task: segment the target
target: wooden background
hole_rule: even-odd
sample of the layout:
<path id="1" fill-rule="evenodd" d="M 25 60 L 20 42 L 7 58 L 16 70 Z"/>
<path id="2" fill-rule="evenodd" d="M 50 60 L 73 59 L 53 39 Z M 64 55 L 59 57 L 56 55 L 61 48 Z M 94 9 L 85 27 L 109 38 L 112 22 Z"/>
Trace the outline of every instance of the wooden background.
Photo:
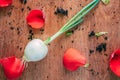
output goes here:
<path id="1" fill-rule="evenodd" d="M 73 28 L 74 32 L 71 36 L 67 37 L 64 34 L 59 37 L 55 40 L 49 45 L 48 44 L 49 50 L 49 52 L 47 56 L 44 60 L 37 62 L 33 63 L 29 63 L 28 66 L 21 77 L 17 80 L 120 80 L 120 78 L 119 78 L 112 73 L 108 67 L 109 55 L 115 50 L 119 48 L 120 48 L 120 0 L 111 0 L 110 4 L 106 5 L 105 6 L 102 2 L 98 3 L 100 4 L 86 16 L 84 22 L 76 28 Z M 29 35 L 29 30 L 33 30 L 34 35 L 33 38 L 39 38 L 43 40 L 47 39 L 49 37 L 55 33 L 74 15 L 84 6 L 93 0 L 28 0 L 27 4 L 23 4 L 18 0 L 13 0 L 13 4 L 11 6 L 4 8 L 0 8 L 0 58 L 1 58 L 14 55 L 20 58 L 22 57 L 24 49 L 26 45 L 29 41 L 28 38 L 30 34 Z M 87 59 L 89 64 L 91 65 L 87 68 L 79 68 L 77 71 L 73 72 L 67 71 L 64 67 L 62 63 L 63 54 L 66 49 L 70 48 L 71 47 L 78 49 Z M 31 9 L 41 9 L 44 11 L 45 17 L 45 22 L 44 31 L 31 29 L 26 23 L 26 17 L 28 13 L 29 13 Z M 108 40 L 105 40 L 103 36 L 99 38 L 98 39 L 94 37 L 90 38 L 88 36 L 89 32 L 93 30 L 96 32 L 99 32 L 104 31 L 108 32 L 108 36 L 107 34 Z M 68 10 L 68 17 L 66 16 L 55 15 L 54 13 L 57 7 L 61 7 Z M 96 51 L 95 50 L 96 46 L 103 42 L 107 43 L 107 51 L 105 52 L 100 53 Z M 4 76 L 2 67 L 0 65 L 0 80 L 6 80 L 5 76 Z M 90 55 L 89 51 L 90 49 L 94 49 L 94 53 Z"/>

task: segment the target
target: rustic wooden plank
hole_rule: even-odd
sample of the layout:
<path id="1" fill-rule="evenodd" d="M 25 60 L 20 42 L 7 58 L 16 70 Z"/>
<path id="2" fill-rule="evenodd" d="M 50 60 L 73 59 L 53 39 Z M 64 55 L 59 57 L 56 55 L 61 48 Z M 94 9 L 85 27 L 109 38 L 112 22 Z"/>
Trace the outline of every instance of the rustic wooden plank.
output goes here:
<path id="1" fill-rule="evenodd" d="M 106 6 L 101 3 L 93 10 L 86 16 L 84 22 L 80 25 L 78 27 L 70 37 L 66 37 L 65 34 L 62 35 L 55 40 L 48 46 L 49 48 L 49 53 L 45 59 L 41 61 L 34 63 L 29 63 L 28 66 L 21 77 L 20 80 L 119 80 L 120 78 L 116 77 L 113 73 L 112 74 L 108 67 L 108 62 L 109 56 L 115 49 L 120 48 L 120 41 L 119 43 L 120 38 L 119 34 L 120 30 L 120 0 L 111 0 L 110 4 Z M 29 9 L 41 9 L 43 10 L 45 14 L 46 20 L 44 28 L 44 32 L 43 32 L 39 30 L 34 30 L 32 29 L 34 33 L 34 38 L 39 38 L 43 40 L 57 32 L 67 21 L 68 20 L 84 6 L 90 2 L 92 0 L 28 0 L 27 4 L 22 4 L 17 0 L 13 0 L 13 4 L 9 7 L 5 8 L 0 8 L 0 58 L 8 56 L 16 55 L 17 57 L 21 58 L 23 54 L 24 48 L 28 41 L 29 31 L 31 29 L 26 23 L 25 19 L 27 15 L 30 11 Z M 89 63 L 91 64 L 89 68 L 81 68 L 78 70 L 74 72 L 70 72 L 66 70 L 62 64 L 62 57 L 66 49 L 70 48 L 71 47 L 75 48 L 79 50 L 80 50 L 82 54 L 86 57 Z M 92 31 L 93 29 L 95 32 L 106 31 L 108 32 L 108 40 L 104 40 L 104 37 L 100 37 L 99 39 L 94 38 L 96 37 L 90 38 L 88 36 L 88 32 Z M 95 47 L 99 44 L 104 42 L 108 43 L 107 44 L 107 51 L 105 52 L 100 53 L 95 51 L 94 53 L 90 55 L 89 50 L 91 49 L 95 50 Z M 55 15 L 54 12 L 57 7 L 61 7 L 68 10 L 68 17 Z M 0 66 L 0 80 L 6 80 L 5 76 L 4 76 L 2 68 Z M 89 70 L 93 69 L 94 73 Z M 12 26 L 15 29 L 11 29 Z M 103 55 L 107 53 L 107 56 Z M 20 9 L 24 9 L 23 11 Z"/>

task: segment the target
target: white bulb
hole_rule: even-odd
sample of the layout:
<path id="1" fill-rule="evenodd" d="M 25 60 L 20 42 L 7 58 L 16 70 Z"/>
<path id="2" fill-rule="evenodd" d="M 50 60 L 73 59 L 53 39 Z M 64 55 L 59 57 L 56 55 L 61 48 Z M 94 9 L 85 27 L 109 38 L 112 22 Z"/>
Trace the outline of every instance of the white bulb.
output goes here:
<path id="1" fill-rule="evenodd" d="M 42 40 L 38 39 L 33 39 L 33 40 L 29 42 L 25 48 L 24 52 L 24 56 L 25 60 L 29 62 L 32 61 L 39 61 L 43 59 L 44 57 L 45 59 L 46 54 L 47 56 L 48 51 L 48 47 L 47 47 L 45 43 L 44 45 L 44 42 Z"/>

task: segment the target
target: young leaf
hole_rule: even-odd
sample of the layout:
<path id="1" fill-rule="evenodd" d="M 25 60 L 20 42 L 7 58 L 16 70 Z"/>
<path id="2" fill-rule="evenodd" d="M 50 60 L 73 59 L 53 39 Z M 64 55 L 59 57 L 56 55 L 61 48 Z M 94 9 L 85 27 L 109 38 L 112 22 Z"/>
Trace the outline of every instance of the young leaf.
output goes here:
<path id="1" fill-rule="evenodd" d="M 111 0 L 102 0 L 103 3 L 107 5 L 110 1 Z"/>
<path id="2" fill-rule="evenodd" d="M 94 36 L 99 37 L 108 33 L 109 32 L 99 32 L 94 34 L 96 35 Z"/>
<path id="3" fill-rule="evenodd" d="M 85 68 L 89 67 L 90 64 L 88 63 L 84 65 Z"/>
<path id="4" fill-rule="evenodd" d="M 72 35 L 73 32 L 71 31 L 67 32 L 66 31 L 66 36 L 68 36 Z"/>

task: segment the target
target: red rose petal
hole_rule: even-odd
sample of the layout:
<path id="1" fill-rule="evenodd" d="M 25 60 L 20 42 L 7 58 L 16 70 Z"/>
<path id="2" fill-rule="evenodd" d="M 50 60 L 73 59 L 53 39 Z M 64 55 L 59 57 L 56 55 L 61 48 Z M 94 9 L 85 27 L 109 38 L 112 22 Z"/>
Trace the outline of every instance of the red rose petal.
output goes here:
<path id="1" fill-rule="evenodd" d="M 6 7 L 12 4 L 12 0 L 0 0 L 0 7 Z"/>
<path id="2" fill-rule="evenodd" d="M 24 69 L 25 66 L 23 62 L 19 59 L 13 56 L 14 57 L 10 57 L 1 59 L 1 63 L 3 67 L 4 71 L 4 75 L 5 74 L 7 78 L 11 80 L 11 79 L 15 79 L 19 77 L 22 73 Z"/>
<path id="3" fill-rule="evenodd" d="M 81 66 L 85 65 L 86 63 L 86 58 L 85 60 L 84 56 L 81 55 L 80 52 L 75 49 L 71 48 L 69 49 L 68 49 L 65 53 L 63 57 L 63 64 L 65 67 L 67 69 L 71 71 L 75 71 L 76 70 Z"/>
<path id="4" fill-rule="evenodd" d="M 117 50 L 111 54 L 110 59 L 110 63 L 109 64 L 111 71 L 115 73 L 116 75 L 120 77 L 120 49 Z"/>
<path id="5" fill-rule="evenodd" d="M 39 29 L 43 27 L 45 22 L 43 14 L 44 13 L 40 10 L 32 10 L 28 15 L 26 19 L 29 26 L 30 25 L 32 28 Z"/>

